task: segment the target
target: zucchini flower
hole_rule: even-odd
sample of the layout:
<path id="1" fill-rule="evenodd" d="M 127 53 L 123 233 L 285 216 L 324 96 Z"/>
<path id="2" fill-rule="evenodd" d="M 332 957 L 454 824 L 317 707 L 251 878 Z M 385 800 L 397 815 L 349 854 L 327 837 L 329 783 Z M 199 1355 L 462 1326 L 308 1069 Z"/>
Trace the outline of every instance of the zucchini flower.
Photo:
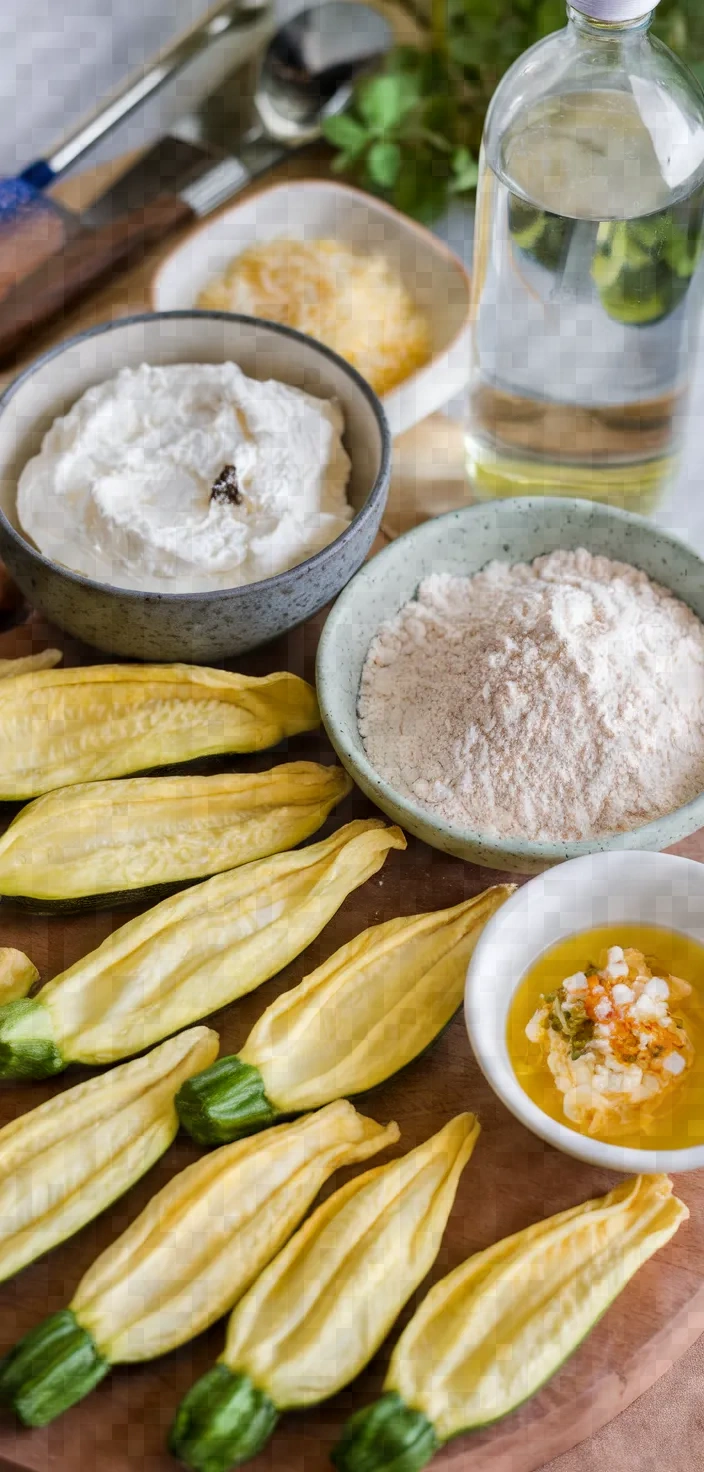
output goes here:
<path id="1" fill-rule="evenodd" d="M 509 885 L 497 885 L 468 901 L 445 910 L 390 921 L 367 930 L 348 943 L 296 987 L 282 994 L 261 1016 L 238 1056 L 222 1058 L 183 1086 L 176 1101 L 182 1124 L 200 1144 L 213 1144 L 237 1138 L 269 1125 L 278 1117 L 315 1108 L 332 1099 L 366 1091 L 395 1073 L 428 1047 L 461 1005 L 468 963 L 484 925 L 514 889 Z"/>
<path id="2" fill-rule="evenodd" d="M 471 1156 L 480 1129 L 472 1114 L 462 1114 L 406 1156 L 351 1180 L 318 1208 L 243 1298 L 230 1319 L 225 1350 L 216 1366 L 195 1384 L 179 1408 L 170 1438 L 170 1450 L 195 1472 L 224 1472 L 256 1455 L 267 1441 L 282 1410 L 312 1405 L 333 1395 L 357 1375 L 380 1346 L 406 1302 L 429 1271 L 437 1255 L 463 1167 Z"/>
<path id="3" fill-rule="evenodd" d="M 0 1363 L 0 1402 L 10 1405 L 24 1425 L 43 1426 L 81 1399 L 106 1376 L 113 1364 L 150 1360 L 190 1340 L 234 1306 L 298 1226 L 325 1180 L 340 1166 L 368 1158 L 399 1138 L 396 1124 L 383 1127 L 357 1113 L 350 1103 L 338 1102 L 293 1124 L 269 1131 L 266 1135 L 212 1152 L 173 1178 L 152 1200 L 130 1227 L 100 1256 L 81 1281 L 69 1308 L 53 1314 L 28 1333 Z"/>
<path id="4" fill-rule="evenodd" d="M 61 651 L 52 648 L 48 648 L 35 654 L 21 657 L 0 659 L 0 680 L 11 678 L 30 673 L 53 668 L 61 662 L 63 655 Z"/>
<path id="5" fill-rule="evenodd" d="M 0 1005 L 0 1078 L 40 1077 L 59 1072 L 71 1062 L 103 1064 L 134 1054 L 258 987 L 288 964 L 315 938 L 348 895 L 381 867 L 391 848 L 405 848 L 405 839 L 399 828 L 387 828 L 377 819 L 353 821 L 319 844 L 257 861 L 213 878 L 169 898 L 117 930 L 96 949 L 43 987 L 37 996 Z"/>
<path id="6" fill-rule="evenodd" d="M 318 727 L 320 716 L 315 692 L 309 684 L 289 672 L 258 678 L 190 665 L 136 665 L 122 664 L 53 669 L 36 668 L 0 682 L 0 735 L 3 752 L 0 800 L 30 799 L 54 789 L 182 763 L 209 755 L 257 751 L 277 745 L 282 739 Z"/>
<path id="7" fill-rule="evenodd" d="M 40 910 L 61 910 L 132 903 L 172 891 L 188 881 L 229 870 L 241 865 L 293 847 L 316 831 L 353 786 L 342 768 L 295 761 L 258 773 L 203 776 L 138 778 L 83 784 L 49 793 L 23 808 L 0 839 L 0 893 Z"/>
<path id="8" fill-rule="evenodd" d="M 22 952 L 13 948 L 0 948 L 0 1007 L 6 1003 L 25 998 L 39 979 L 39 972 L 30 959 Z"/>
<path id="9" fill-rule="evenodd" d="M 671 1181 L 664 1175 L 634 1177 L 607 1194 L 528 1228 L 471 1257 L 432 1289 L 399 1339 L 392 1357 L 381 1400 L 350 1418 L 331 1459 L 340 1472 L 380 1472 L 391 1467 L 402 1472 L 419 1472 L 443 1443 L 465 1431 L 481 1428 L 508 1414 L 536 1392 L 571 1355 L 640 1266 L 670 1238 L 690 1212 L 672 1193 Z"/>
<path id="10" fill-rule="evenodd" d="M 19 1271 L 25 1265 L 70 1236 L 110 1205 L 149 1169 L 171 1144 L 179 1127 L 173 1099 L 181 1082 L 218 1053 L 218 1033 L 200 1026 L 167 1041 L 147 1055 L 80 1084 L 10 1122 L 0 1132 L 0 1281 Z"/>

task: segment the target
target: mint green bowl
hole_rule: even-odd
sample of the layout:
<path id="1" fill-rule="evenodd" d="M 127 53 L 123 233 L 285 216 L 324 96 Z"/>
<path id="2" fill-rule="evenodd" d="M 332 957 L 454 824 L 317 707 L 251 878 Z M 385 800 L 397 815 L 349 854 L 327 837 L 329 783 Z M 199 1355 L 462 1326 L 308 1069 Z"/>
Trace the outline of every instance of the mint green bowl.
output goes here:
<path id="1" fill-rule="evenodd" d="M 368 646 L 379 625 L 413 597 L 422 578 L 435 571 L 471 576 L 493 559 L 528 562 L 552 550 L 584 547 L 591 552 L 633 564 L 676 594 L 704 621 L 704 562 L 695 551 L 641 517 L 593 502 L 546 497 L 499 500 L 462 509 L 423 523 L 387 547 L 359 571 L 336 602 L 326 622 L 318 651 L 317 685 L 324 726 L 341 761 L 363 792 L 396 823 L 436 848 L 479 865 L 531 874 L 551 865 L 589 853 L 622 849 L 662 850 L 704 825 L 704 794 L 666 816 L 624 833 L 565 843 L 496 838 L 471 829 L 455 827 L 435 817 L 394 790 L 373 768 L 364 751 L 358 729 L 356 708 L 361 673 Z"/>

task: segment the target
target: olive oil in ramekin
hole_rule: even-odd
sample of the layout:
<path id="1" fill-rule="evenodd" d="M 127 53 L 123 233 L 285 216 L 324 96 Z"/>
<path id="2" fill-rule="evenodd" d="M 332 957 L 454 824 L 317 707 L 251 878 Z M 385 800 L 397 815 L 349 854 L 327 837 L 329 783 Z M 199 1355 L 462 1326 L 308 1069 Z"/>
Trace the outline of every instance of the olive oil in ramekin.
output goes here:
<path id="1" fill-rule="evenodd" d="M 687 935 L 641 924 L 622 924 L 595 929 L 568 937 L 543 953 L 521 979 L 512 1000 L 507 1023 L 507 1047 L 517 1079 L 529 1098 L 548 1116 L 567 1127 L 583 1133 L 564 1115 L 564 1095 L 558 1090 L 540 1046 L 529 1041 L 525 1030 L 542 997 L 557 990 L 565 979 L 591 966 L 601 966 L 609 949 L 616 946 L 641 950 L 655 976 L 677 976 L 692 985 L 692 995 L 676 1006 L 694 1048 L 693 1065 L 669 1094 L 653 1108 L 639 1110 L 634 1127 L 613 1134 L 596 1132 L 595 1138 L 626 1147 L 670 1150 L 704 1144 L 704 947 Z"/>

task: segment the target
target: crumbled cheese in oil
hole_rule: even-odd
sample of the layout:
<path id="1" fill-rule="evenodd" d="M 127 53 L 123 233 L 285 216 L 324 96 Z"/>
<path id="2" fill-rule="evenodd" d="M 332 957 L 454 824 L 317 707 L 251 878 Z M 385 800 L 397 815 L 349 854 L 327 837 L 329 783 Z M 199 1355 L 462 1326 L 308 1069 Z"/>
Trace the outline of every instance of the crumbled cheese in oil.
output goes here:
<path id="1" fill-rule="evenodd" d="M 678 978 L 653 976 L 642 953 L 633 948 L 611 947 L 604 968 L 576 974 L 565 979 L 555 993 L 543 997 L 525 1029 L 529 1041 L 540 1045 L 563 1101 L 564 1116 L 589 1134 L 616 1133 L 628 1126 L 643 1108 L 652 1109 L 692 1066 L 695 1053 L 686 1029 L 671 1011 L 671 1006 L 692 993 L 689 984 Z"/>

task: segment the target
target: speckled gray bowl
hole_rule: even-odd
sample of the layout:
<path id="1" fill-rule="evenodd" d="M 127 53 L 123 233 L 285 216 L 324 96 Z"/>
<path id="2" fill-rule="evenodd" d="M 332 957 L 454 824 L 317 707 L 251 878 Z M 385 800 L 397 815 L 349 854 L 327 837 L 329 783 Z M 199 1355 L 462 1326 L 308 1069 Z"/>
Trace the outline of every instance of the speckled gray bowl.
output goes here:
<path id="1" fill-rule="evenodd" d="M 450 513 L 425 523 L 398 539 L 361 570 L 338 600 L 327 621 L 318 652 L 317 683 L 324 724 L 342 763 L 365 793 L 392 819 L 436 848 L 481 865 L 533 874 L 549 865 L 588 853 L 618 849 L 663 849 L 704 825 L 704 794 L 669 815 L 627 832 L 592 840 L 558 843 L 493 838 L 477 831 L 453 827 L 397 793 L 374 769 L 365 754 L 358 730 L 356 708 L 361 671 L 370 641 L 380 624 L 413 597 L 421 580 L 434 570 L 469 576 L 493 559 L 528 562 L 555 549 L 586 547 L 589 551 L 631 563 L 681 597 L 704 621 L 704 561 L 691 549 L 638 516 L 583 500 L 516 498 L 498 501 Z"/>
<path id="2" fill-rule="evenodd" d="M 383 410 L 375 394 L 355 370 L 322 345 L 290 329 L 241 316 L 211 312 L 169 312 L 122 319 L 98 327 L 65 342 L 36 361 L 12 383 L 0 401 L 0 554 L 27 598 L 61 628 L 106 652 L 146 660 L 210 662 L 250 650 L 293 628 L 320 609 L 341 590 L 366 557 L 379 527 L 388 489 L 391 444 Z M 255 379 L 275 378 L 321 397 L 337 397 L 345 414 L 345 444 L 353 464 L 348 496 L 357 514 L 336 541 L 292 569 L 266 580 L 241 587 L 194 594 L 140 593 L 99 583 L 74 573 L 43 556 L 20 530 L 16 513 L 17 477 L 54 419 L 65 412 L 91 386 L 109 378 L 127 365 L 234 361 Z"/>

